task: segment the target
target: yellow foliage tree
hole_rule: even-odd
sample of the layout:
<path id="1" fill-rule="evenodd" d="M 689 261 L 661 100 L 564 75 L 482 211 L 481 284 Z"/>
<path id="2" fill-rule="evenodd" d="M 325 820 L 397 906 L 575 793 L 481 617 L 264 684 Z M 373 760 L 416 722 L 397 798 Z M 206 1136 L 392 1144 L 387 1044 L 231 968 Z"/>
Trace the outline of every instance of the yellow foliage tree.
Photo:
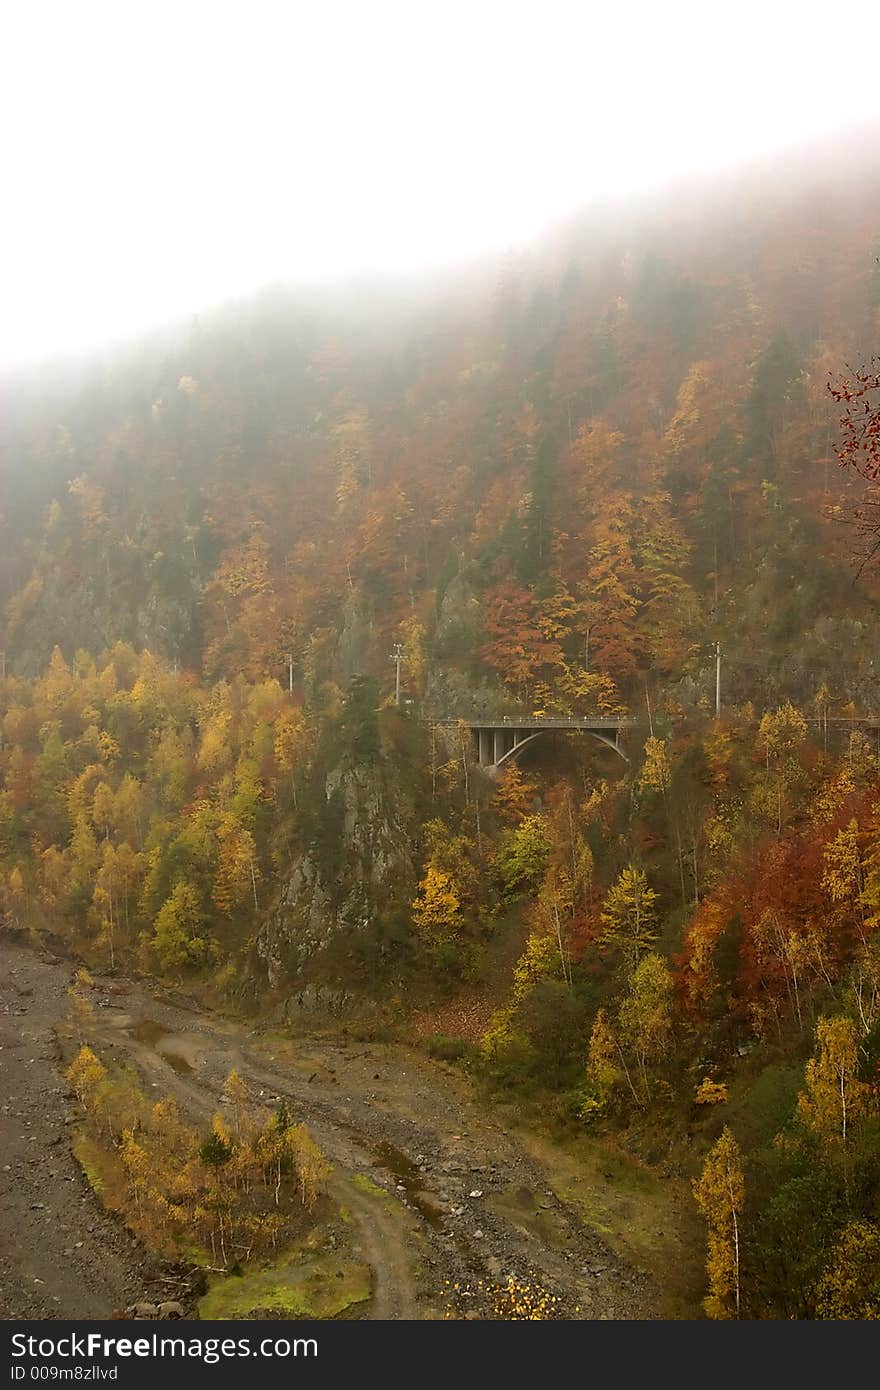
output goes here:
<path id="1" fill-rule="evenodd" d="M 152 946 L 159 964 L 166 971 L 201 964 L 216 955 L 216 944 L 205 931 L 205 919 L 196 890 L 192 885 L 180 879 L 160 909 L 155 920 Z"/>
<path id="2" fill-rule="evenodd" d="M 817 1024 L 816 1034 L 818 1053 L 807 1062 L 805 1073 L 805 1089 L 798 1098 L 798 1114 L 808 1129 L 821 1141 L 838 1140 L 845 1146 L 850 1126 L 866 1112 L 870 1088 L 857 1077 L 859 1054 L 856 1025 L 848 1017 L 821 1017 Z"/>
<path id="3" fill-rule="evenodd" d="M 431 939 L 438 940 L 447 939 L 454 936 L 462 925 L 461 902 L 451 876 L 443 870 L 433 865 L 429 865 L 419 885 L 417 897 L 412 902 L 413 919 L 419 931 Z"/>
<path id="4" fill-rule="evenodd" d="M 600 1009 L 597 1014 L 589 1041 L 586 1066 L 587 1077 L 600 1105 L 605 1104 L 618 1082 L 622 1079 L 618 1059 L 618 1045 L 604 1009 Z"/>
<path id="5" fill-rule="evenodd" d="M 296 808 L 296 788 L 295 773 L 305 758 L 307 743 L 307 730 L 305 720 L 300 710 L 293 708 L 286 708 L 279 716 L 275 724 L 274 743 L 274 754 L 280 770 L 289 777 L 293 803 Z"/>
<path id="6" fill-rule="evenodd" d="M 309 1212 L 313 1210 L 324 1184 L 332 1171 L 330 1164 L 305 1124 L 292 1127 L 289 1133 L 294 1153 L 300 1193 L 303 1204 Z"/>
<path id="7" fill-rule="evenodd" d="M 704 1077 L 696 1091 L 694 1099 L 697 1105 L 714 1105 L 726 1102 L 728 1098 L 728 1089 L 724 1083 L 718 1082 L 709 1077 Z"/>
<path id="8" fill-rule="evenodd" d="M 763 752 L 765 761 L 765 781 L 754 789 L 755 808 L 763 813 L 771 820 L 775 819 L 777 834 L 781 834 L 785 816 L 786 794 L 802 775 L 798 754 L 807 736 L 807 722 L 803 715 L 788 701 L 774 712 L 766 712 L 760 721 L 757 743 L 758 749 Z"/>
<path id="9" fill-rule="evenodd" d="M 672 1028 L 672 1004 L 673 984 L 671 971 L 665 960 L 655 952 L 641 958 L 631 975 L 628 993 L 621 1003 L 618 1020 L 622 1040 L 628 1052 L 635 1057 L 641 1079 L 645 1100 L 650 1094 L 648 1066 L 661 1058 L 667 1048 Z"/>
<path id="10" fill-rule="evenodd" d="M 832 1255 L 830 1264 L 818 1283 L 816 1291 L 816 1312 L 820 1318 L 838 1320 L 880 1320 L 880 1226 L 869 1221 L 855 1220 L 845 1226 Z"/>
<path id="11" fill-rule="evenodd" d="M 256 849 L 253 837 L 249 831 L 242 826 L 234 815 L 228 814 L 222 818 L 217 829 L 217 865 L 212 888 L 213 901 L 223 913 L 229 915 L 252 894 L 254 909 L 258 911 Z"/>
<path id="12" fill-rule="evenodd" d="M 99 1086 L 107 1079 L 106 1069 L 92 1049 L 84 1043 L 66 1071 L 66 1078 L 81 1104 L 90 1109 Z"/>
<path id="13" fill-rule="evenodd" d="M 543 932 L 531 932 L 527 939 L 525 947 L 515 966 L 512 999 L 514 1003 L 520 1003 L 534 986 L 541 980 L 557 978 L 564 968 L 557 940 L 550 934 Z"/>
<path id="14" fill-rule="evenodd" d="M 8 904 L 9 910 L 15 924 L 19 923 L 21 911 L 25 903 L 25 889 L 24 880 L 20 868 L 16 865 L 10 872 L 7 879 L 5 899 Z"/>
<path id="15" fill-rule="evenodd" d="M 731 1131 L 726 1126 L 719 1139 L 707 1156 L 701 1176 L 694 1184 L 694 1195 L 708 1226 L 707 1267 L 710 1292 L 704 1303 L 708 1316 L 717 1320 L 741 1316 L 740 1249 L 740 1219 L 745 1199 L 745 1183 L 740 1149 Z"/>
<path id="16" fill-rule="evenodd" d="M 652 736 L 645 742 L 645 759 L 639 777 L 639 789 L 665 793 L 669 788 L 671 780 L 671 770 L 666 741 Z"/>
<path id="17" fill-rule="evenodd" d="M 151 1160 L 145 1148 L 138 1142 L 133 1128 L 127 1127 L 123 1131 L 119 1149 L 119 1157 L 125 1171 L 133 1201 L 138 1212 L 142 1210 L 144 1198 L 150 1186 L 152 1174 Z"/>
<path id="18" fill-rule="evenodd" d="M 836 906 L 855 904 L 864 890 L 864 876 L 859 839 L 859 825 L 854 817 L 826 847 L 823 859 L 823 872 L 821 886 Z"/>
<path id="19" fill-rule="evenodd" d="M 515 824 L 528 814 L 534 800 L 538 784 L 527 779 L 515 762 L 510 762 L 503 770 L 498 779 L 491 803 L 493 808 L 500 819 L 509 824 Z"/>
<path id="20" fill-rule="evenodd" d="M 630 964 L 634 968 L 644 950 L 648 949 L 656 939 L 655 925 L 657 893 L 649 887 L 645 872 L 637 866 L 629 865 L 623 869 L 617 881 L 608 892 L 600 915 L 604 928 L 600 939 L 604 944 L 622 948 Z"/>

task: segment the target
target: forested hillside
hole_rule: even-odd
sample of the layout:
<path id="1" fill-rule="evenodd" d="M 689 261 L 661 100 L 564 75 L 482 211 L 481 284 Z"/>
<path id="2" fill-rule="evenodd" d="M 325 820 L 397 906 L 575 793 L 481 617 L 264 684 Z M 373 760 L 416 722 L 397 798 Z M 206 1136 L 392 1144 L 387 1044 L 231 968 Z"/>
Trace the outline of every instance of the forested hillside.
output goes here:
<path id="1" fill-rule="evenodd" d="M 7 929 L 62 943 L 96 966 L 145 970 L 243 1009 L 279 1010 L 298 1025 L 356 1018 L 463 1063 L 565 1130 L 614 1135 L 662 1172 L 692 1177 L 709 1230 L 709 1314 L 726 1317 L 880 1317 L 880 725 L 880 630 L 875 579 L 855 571 L 859 529 L 847 525 L 861 485 L 838 466 L 839 422 L 827 381 L 880 345 L 880 176 L 856 163 L 843 174 L 820 168 L 585 214 L 531 252 L 424 287 L 384 285 L 323 294 L 279 287 L 86 366 L 21 373 L 2 384 L 0 558 L 5 657 L 0 689 L 0 904 Z M 494 780 L 479 767 L 466 719 L 536 713 L 629 715 L 624 759 L 588 739 L 544 736 Z M 402 703 L 394 704 L 393 646 L 401 644 Z M 715 717 L 716 643 L 721 649 L 721 719 Z"/>

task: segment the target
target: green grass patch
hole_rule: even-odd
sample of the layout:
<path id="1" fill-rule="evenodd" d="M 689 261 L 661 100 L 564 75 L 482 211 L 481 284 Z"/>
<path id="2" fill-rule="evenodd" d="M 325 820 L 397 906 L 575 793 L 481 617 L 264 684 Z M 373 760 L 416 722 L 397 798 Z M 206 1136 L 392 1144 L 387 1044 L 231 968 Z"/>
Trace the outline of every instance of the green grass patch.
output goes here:
<path id="1" fill-rule="evenodd" d="M 577 1212 L 584 1226 L 600 1235 L 609 1247 L 628 1264 L 651 1275 L 659 1292 L 658 1312 L 667 1318 L 699 1318 L 704 1290 L 705 1229 L 697 1211 L 687 1179 L 662 1177 L 609 1141 L 584 1136 L 564 1144 L 554 1144 L 529 1131 L 517 1131 L 525 1149 L 542 1164 L 550 1188 Z"/>
<path id="2" fill-rule="evenodd" d="M 472 1044 L 463 1038 L 451 1036 L 443 1033 L 437 1033 L 428 1037 L 423 1044 L 429 1056 L 436 1060 L 451 1061 L 459 1061 L 465 1058 L 472 1056 L 475 1050 Z"/>
<path id="3" fill-rule="evenodd" d="M 375 1182 L 365 1174 L 357 1173 L 352 1175 L 350 1180 L 352 1185 L 363 1193 L 370 1196 L 387 1199 L 389 1195 L 386 1189 Z"/>
<path id="4" fill-rule="evenodd" d="M 110 1205 L 109 1194 L 115 1185 L 114 1180 L 116 1176 L 113 1171 L 114 1163 L 113 1157 L 84 1131 L 78 1129 L 73 1136 L 71 1145 L 73 1154 L 91 1187 L 106 1205 Z"/>
<path id="5" fill-rule="evenodd" d="M 259 1312 L 270 1312 L 282 1318 L 330 1319 L 339 1317 L 369 1300 L 372 1294 L 370 1266 L 329 1255 L 310 1257 L 298 1251 L 283 1257 L 273 1264 L 240 1276 L 214 1276 L 208 1291 L 199 1302 L 199 1316 L 204 1320 L 247 1318 Z"/>

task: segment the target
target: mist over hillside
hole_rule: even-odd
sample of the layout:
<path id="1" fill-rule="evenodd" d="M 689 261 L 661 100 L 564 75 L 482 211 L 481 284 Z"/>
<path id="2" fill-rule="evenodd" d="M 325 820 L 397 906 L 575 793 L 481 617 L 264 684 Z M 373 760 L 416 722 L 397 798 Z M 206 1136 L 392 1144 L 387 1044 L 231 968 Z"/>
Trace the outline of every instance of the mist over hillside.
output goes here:
<path id="1" fill-rule="evenodd" d="M 355 597 L 374 632 L 363 658 L 372 672 L 386 671 L 386 645 L 406 616 L 417 612 L 431 642 L 437 606 L 453 574 L 467 575 L 477 595 L 512 578 L 536 600 L 589 608 L 591 556 L 615 511 L 661 497 L 677 554 L 664 556 L 665 582 L 687 587 L 672 660 L 646 635 L 646 605 L 662 602 L 628 520 L 621 522 L 630 556 L 604 562 L 635 567 L 621 580 L 636 611 L 598 605 L 594 666 L 611 674 L 625 700 L 636 668 L 670 675 L 693 667 L 693 643 L 718 634 L 718 604 L 736 611 L 758 570 L 779 562 L 779 547 L 806 545 L 833 568 L 847 546 L 820 515 L 840 502 L 844 481 L 834 462 L 836 420 L 826 381 L 848 361 L 868 355 L 876 334 L 880 275 L 876 259 L 879 185 L 868 161 L 840 173 L 824 154 L 797 167 L 590 211 L 531 251 L 428 284 L 358 283 L 326 291 L 277 287 L 81 367 L 14 375 L 4 388 L 2 578 L 9 670 L 34 673 L 58 643 L 68 656 L 125 638 L 207 675 L 282 676 L 288 650 L 300 666 L 308 643 L 339 625 Z M 570 612 L 559 636 L 570 661 L 582 647 L 588 618 Z M 802 622 L 816 621 L 816 576 L 806 574 Z M 604 647 L 623 636 L 628 655 L 603 660 Z M 720 623 L 736 630 L 745 615 L 731 610 Z"/>
<path id="2" fill-rule="evenodd" d="M 858 569 L 861 480 L 838 462 L 840 409 L 827 385 L 880 347 L 880 180 L 871 133 L 770 163 L 584 208 L 524 249 L 423 275 L 350 278 L 328 286 L 277 284 L 83 359 L 7 371 L 0 384 L 0 932 L 114 974 L 134 971 L 301 1041 L 313 1035 L 419 1047 L 586 1163 L 624 1154 L 650 1234 L 614 1229 L 617 1255 L 658 1282 L 625 1305 L 673 1316 L 875 1318 L 880 1314 L 880 1087 L 880 626 L 876 575 Z M 228 1172 L 248 1195 L 233 1225 L 275 1249 L 268 1165 L 252 1158 L 272 1145 L 278 1176 L 295 1171 L 310 1214 L 327 1173 L 286 1111 L 276 1125 L 239 1118 L 204 1135 L 148 1111 L 97 1045 L 87 977 L 71 995 L 80 1050 L 70 1073 L 97 1147 L 109 1142 L 113 1199 L 156 1248 L 216 1248 L 225 1228 L 202 1220 Z M 139 1134 L 152 1158 L 150 1188 L 131 1154 Z M 445 1186 L 433 1223 L 461 1215 Z M 561 1306 L 571 1310 L 583 1293 L 566 1275 Z M 559 1260 L 544 1251 L 541 1278 L 559 1278 Z"/>

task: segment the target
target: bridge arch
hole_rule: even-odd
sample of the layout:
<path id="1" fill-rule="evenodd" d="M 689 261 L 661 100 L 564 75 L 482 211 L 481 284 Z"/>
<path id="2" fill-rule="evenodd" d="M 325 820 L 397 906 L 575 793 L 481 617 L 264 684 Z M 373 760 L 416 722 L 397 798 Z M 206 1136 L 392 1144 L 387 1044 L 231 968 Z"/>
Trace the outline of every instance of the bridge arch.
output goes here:
<path id="1" fill-rule="evenodd" d="M 540 737 L 545 731 L 542 730 L 537 732 L 532 733 L 521 739 L 505 752 L 492 766 L 499 768 L 509 761 L 513 761 L 517 758 L 524 747 Z"/>
<path id="2" fill-rule="evenodd" d="M 587 734 L 616 752 L 625 762 L 629 761 L 620 743 L 620 732 L 629 726 L 630 721 L 595 717 L 539 717 L 519 718 L 507 716 L 497 720 L 474 720 L 464 721 L 471 728 L 480 765 L 493 775 L 499 769 L 518 757 L 523 748 L 545 733 L 560 732 Z"/>

